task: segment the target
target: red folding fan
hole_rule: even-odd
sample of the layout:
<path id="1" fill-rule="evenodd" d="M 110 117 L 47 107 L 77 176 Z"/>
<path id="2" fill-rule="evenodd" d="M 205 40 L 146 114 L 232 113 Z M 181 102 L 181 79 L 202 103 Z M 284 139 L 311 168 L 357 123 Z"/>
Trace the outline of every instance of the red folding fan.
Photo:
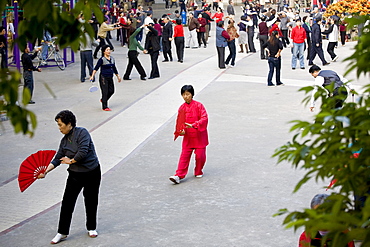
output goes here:
<path id="1" fill-rule="evenodd" d="M 33 154 L 28 157 L 22 162 L 19 170 L 18 181 L 21 192 L 22 192 L 28 188 L 37 178 L 40 174 L 45 172 L 56 152 L 55 150 L 42 150 Z"/>
<path id="2" fill-rule="evenodd" d="M 176 129 L 174 133 L 175 137 L 174 135 L 174 140 L 176 140 L 178 136 L 179 136 L 181 131 L 185 128 L 186 115 L 185 110 L 181 110 L 178 114 L 176 124 Z"/>

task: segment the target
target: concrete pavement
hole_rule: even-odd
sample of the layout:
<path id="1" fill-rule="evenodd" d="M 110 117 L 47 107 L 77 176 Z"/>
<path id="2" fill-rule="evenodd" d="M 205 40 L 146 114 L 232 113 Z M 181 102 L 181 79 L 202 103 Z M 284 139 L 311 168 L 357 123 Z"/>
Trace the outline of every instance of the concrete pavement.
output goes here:
<path id="1" fill-rule="evenodd" d="M 132 75 L 133 80 L 116 83 L 116 93 L 110 101 L 111 112 L 102 112 L 99 101 L 100 93 L 88 93 L 88 83 L 79 83 L 79 63 L 72 64 L 64 71 L 54 68 L 47 68 L 41 73 L 35 73 L 36 86 L 34 99 L 36 104 L 28 107 L 38 115 L 38 129 L 33 139 L 13 134 L 8 122 L 4 122 L 5 131 L 0 137 L 2 157 L 0 183 L 1 222 L 0 227 L 0 246 L 46 246 L 55 234 L 59 213 L 59 202 L 62 196 L 66 175 L 65 167 L 60 167 L 48 175 L 46 179 L 36 182 L 23 193 L 19 192 L 17 181 L 13 179 L 22 160 L 39 149 L 57 149 L 61 136 L 53 119 L 56 113 L 63 109 L 70 109 L 77 115 L 77 125 L 90 129 L 104 173 L 101 190 L 98 229 L 100 236 L 95 239 L 88 238 L 84 228 L 84 212 L 82 200 L 77 203 L 70 236 L 60 246 L 164 246 L 168 245 L 189 246 L 296 246 L 298 235 L 281 227 L 282 217 L 270 217 L 281 208 L 298 209 L 308 206 L 313 194 L 326 192 L 321 188 L 328 183 L 309 183 L 299 192 L 292 195 L 293 187 L 302 176 L 302 171 L 293 171 L 288 164 L 275 166 L 276 161 L 270 158 L 274 149 L 289 140 L 289 121 L 295 119 L 310 119 L 313 115 L 300 104 L 304 94 L 296 92 L 299 87 L 312 84 L 313 79 L 306 70 L 290 70 L 290 49 L 283 50 L 282 78 L 286 86 L 270 88 L 266 87 L 267 62 L 259 59 L 259 54 L 237 54 L 236 67 L 225 70 L 218 70 L 213 28 L 208 48 L 186 49 L 184 63 L 160 63 L 161 79 L 140 81 L 135 69 Z M 195 98 L 206 106 L 210 119 L 209 127 L 210 141 L 204 179 L 195 179 L 190 168 L 188 178 L 179 185 L 173 186 L 168 178 L 175 170 L 181 146 L 180 140 L 173 142 L 173 130 L 176 112 L 182 101 L 179 91 L 183 84 L 192 84 L 195 88 Z M 327 67 L 339 72 L 344 70 L 343 58 L 350 55 L 350 50 L 354 43 L 348 43 L 346 47 L 338 47 L 339 61 Z M 119 72 L 123 75 L 126 64 L 126 48 L 119 48 L 115 42 L 116 48 L 113 55 L 117 61 Z M 139 55 L 140 59 L 148 74 L 150 67 L 148 55 Z M 53 98 L 41 84 L 46 82 L 58 97 Z M 369 82 L 361 79 L 354 82 L 357 88 Z M 352 73 L 348 79 L 355 79 Z"/>

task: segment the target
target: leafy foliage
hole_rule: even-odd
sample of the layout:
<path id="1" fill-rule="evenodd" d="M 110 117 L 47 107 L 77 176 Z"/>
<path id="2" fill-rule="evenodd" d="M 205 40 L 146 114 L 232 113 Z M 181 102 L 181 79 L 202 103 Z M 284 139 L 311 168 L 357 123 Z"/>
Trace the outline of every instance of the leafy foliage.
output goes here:
<path id="1" fill-rule="evenodd" d="M 286 209 L 282 209 L 274 216 L 287 215 L 283 223 L 288 228 L 294 228 L 305 227 L 306 232 L 313 236 L 320 230 L 330 231 L 323 239 L 332 239 L 332 246 L 345 246 L 354 239 L 363 241 L 361 246 L 370 246 L 370 199 L 366 199 L 370 196 L 370 110 L 370 84 L 364 87 L 364 93 L 358 96 L 360 101 L 347 103 L 341 109 L 334 109 L 335 101 L 342 96 L 328 97 L 328 91 L 320 87 L 313 97 L 322 102 L 319 113 L 315 117 L 314 122 L 296 120 L 292 121 L 291 131 L 296 132 L 292 140 L 275 150 L 274 157 L 278 157 L 278 163 L 285 161 L 289 162 L 293 167 L 305 170 L 305 175 L 296 185 L 294 192 L 298 191 L 303 185 L 312 179 L 319 180 L 336 179 L 330 195 L 324 203 L 316 209 L 306 209 L 301 212 L 299 211 L 290 212 Z M 356 46 L 354 54 L 346 60 L 352 61 L 349 70 L 357 69 L 357 76 L 368 73 L 370 69 L 365 62 L 370 60 L 369 46 L 370 42 L 370 33 L 365 27 L 363 35 Z M 361 21 L 370 20 L 369 15 L 358 19 L 354 19 L 352 24 Z M 310 94 L 314 88 L 309 86 L 299 90 Z M 309 96 L 302 101 L 307 104 L 311 97 Z"/>

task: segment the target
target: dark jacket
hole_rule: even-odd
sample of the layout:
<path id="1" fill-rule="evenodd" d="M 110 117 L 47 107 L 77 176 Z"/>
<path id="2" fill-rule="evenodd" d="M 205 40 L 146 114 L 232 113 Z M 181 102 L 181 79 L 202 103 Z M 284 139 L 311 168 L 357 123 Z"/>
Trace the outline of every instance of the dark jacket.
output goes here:
<path id="1" fill-rule="evenodd" d="M 147 50 L 149 54 L 160 50 L 160 40 L 158 35 L 158 31 L 151 26 L 148 26 L 149 31 L 150 30 L 147 34 L 145 45 L 145 49 Z"/>
<path id="2" fill-rule="evenodd" d="M 163 28 L 162 37 L 163 41 L 169 41 L 169 37 L 170 39 L 173 35 L 173 31 L 172 24 L 173 23 L 169 22 L 163 26 Z"/>
<path id="3" fill-rule="evenodd" d="M 79 127 L 74 127 L 71 131 L 62 138 L 58 151 L 55 157 L 51 163 L 56 167 L 60 165 L 61 163 L 60 159 L 63 157 L 73 158 L 76 162 L 69 165 L 69 170 L 76 172 L 87 172 L 95 169 L 99 164 L 99 163 L 91 137 L 89 133 L 85 128 Z"/>
<path id="4" fill-rule="evenodd" d="M 36 71 L 37 69 L 33 64 L 32 60 L 37 56 L 37 52 L 33 53 L 32 55 L 28 53 L 23 53 L 21 57 L 21 60 L 24 71 Z"/>
<path id="5" fill-rule="evenodd" d="M 312 28 L 311 41 L 313 45 L 315 45 L 319 43 L 322 43 L 322 38 L 320 24 L 319 26 L 316 22 L 315 24 L 313 24 Z"/>

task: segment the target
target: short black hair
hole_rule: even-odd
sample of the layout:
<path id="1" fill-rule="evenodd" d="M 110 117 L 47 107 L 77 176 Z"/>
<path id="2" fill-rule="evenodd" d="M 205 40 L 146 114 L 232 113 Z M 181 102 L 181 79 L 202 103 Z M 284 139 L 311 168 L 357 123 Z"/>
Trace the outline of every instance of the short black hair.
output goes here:
<path id="1" fill-rule="evenodd" d="M 310 67 L 309 72 L 311 74 L 315 72 L 316 71 L 320 71 L 321 69 L 319 66 L 315 65 L 314 65 Z"/>
<path id="2" fill-rule="evenodd" d="M 74 114 L 71 111 L 67 110 L 63 110 L 56 115 L 55 120 L 57 123 L 58 119 L 62 120 L 60 121 L 67 125 L 70 123 L 72 127 L 75 127 L 76 125 L 76 118 Z"/>
<path id="3" fill-rule="evenodd" d="M 178 18 L 176 20 L 176 24 L 179 25 L 183 24 L 182 23 L 182 20 Z"/>
<path id="4" fill-rule="evenodd" d="M 194 89 L 192 85 L 184 85 L 181 89 L 181 95 L 182 95 L 186 92 L 187 92 L 191 93 L 194 98 Z"/>
<path id="5" fill-rule="evenodd" d="M 224 21 L 219 21 L 217 24 L 218 27 L 220 27 L 224 26 Z"/>
<path id="6" fill-rule="evenodd" d="M 102 53 L 102 57 L 104 57 L 104 53 L 107 48 L 111 48 L 110 47 L 109 45 L 103 45 L 101 49 Z"/>

